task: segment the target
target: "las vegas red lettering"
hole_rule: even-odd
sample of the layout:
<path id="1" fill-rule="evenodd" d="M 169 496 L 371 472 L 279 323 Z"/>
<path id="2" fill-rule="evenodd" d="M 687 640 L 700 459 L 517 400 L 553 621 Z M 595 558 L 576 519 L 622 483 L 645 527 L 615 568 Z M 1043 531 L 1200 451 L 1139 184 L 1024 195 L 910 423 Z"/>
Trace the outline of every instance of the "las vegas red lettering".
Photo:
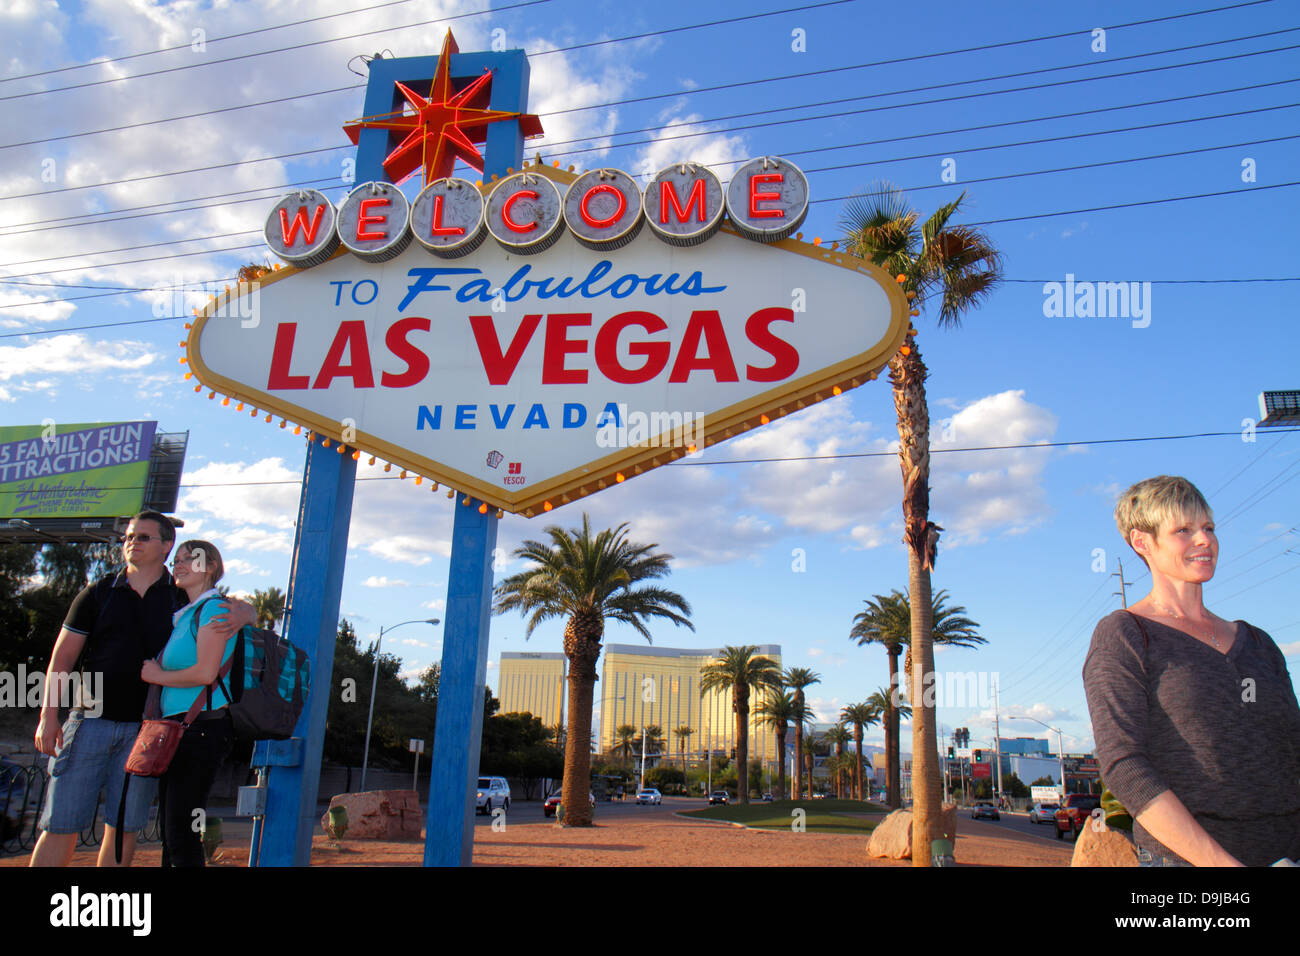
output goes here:
<path id="1" fill-rule="evenodd" d="M 698 376 L 720 383 L 741 381 L 736 355 L 719 311 L 701 309 L 693 311 L 677 343 L 656 336 L 669 329 L 663 318 L 649 311 L 626 311 L 602 321 L 592 336 L 592 313 L 527 313 L 513 329 L 490 314 L 467 317 L 487 382 L 492 386 L 510 385 L 524 355 L 532 345 L 544 320 L 540 385 L 588 384 L 594 370 L 599 377 L 616 384 L 641 384 L 667 373 L 669 383 L 686 383 Z M 294 355 L 297 322 L 277 325 L 267 384 L 267 390 L 327 389 L 342 381 L 357 389 L 375 388 L 375 370 L 366 323 L 361 320 L 341 321 L 322 357 Z M 793 310 L 781 306 L 756 310 L 745 322 L 745 357 L 766 360 L 768 364 L 744 364 L 744 379 L 756 382 L 777 382 L 796 375 L 800 361 L 799 351 L 772 328 L 775 323 L 795 322 Z M 382 337 L 386 353 L 406 366 L 401 369 L 381 369 L 379 384 L 387 388 L 409 388 L 422 382 L 430 371 L 430 361 L 417 336 L 431 331 L 430 318 L 408 315 L 386 327 Z M 620 343 L 625 343 L 627 355 L 644 361 L 629 368 L 620 357 Z M 314 379 L 308 372 L 316 361 Z"/>

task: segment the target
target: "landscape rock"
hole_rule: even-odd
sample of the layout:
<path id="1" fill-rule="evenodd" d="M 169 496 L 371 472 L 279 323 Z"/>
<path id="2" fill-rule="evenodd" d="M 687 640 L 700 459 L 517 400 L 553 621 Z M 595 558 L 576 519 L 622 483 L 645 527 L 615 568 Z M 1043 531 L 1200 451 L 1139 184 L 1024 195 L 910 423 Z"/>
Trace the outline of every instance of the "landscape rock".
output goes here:
<path id="1" fill-rule="evenodd" d="M 343 806 L 347 810 L 348 826 L 344 840 L 365 839 L 396 841 L 408 840 L 416 841 L 420 840 L 423 821 L 417 793 L 413 790 L 380 790 L 336 795 L 331 799 L 330 807 Z M 328 810 L 321 819 L 322 829 L 329 835 L 329 815 Z"/>
<path id="2" fill-rule="evenodd" d="M 872 857 L 894 859 L 910 859 L 912 855 L 912 811 L 900 809 L 892 812 L 873 830 L 867 848 L 867 856 Z M 957 805 L 945 804 L 941 813 L 941 829 L 943 836 L 955 845 L 957 837 Z"/>
<path id="3" fill-rule="evenodd" d="M 1130 832 L 1100 825 L 1095 827 L 1090 819 L 1080 833 L 1076 841 L 1071 861 L 1071 867 L 1138 867 L 1137 848 Z"/>

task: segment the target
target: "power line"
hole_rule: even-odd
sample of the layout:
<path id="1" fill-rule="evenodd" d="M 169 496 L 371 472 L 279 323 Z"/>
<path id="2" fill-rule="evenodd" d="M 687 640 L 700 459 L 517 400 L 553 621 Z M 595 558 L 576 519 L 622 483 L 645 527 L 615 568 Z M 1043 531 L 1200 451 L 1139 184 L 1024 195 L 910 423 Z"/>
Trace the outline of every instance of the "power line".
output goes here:
<path id="1" fill-rule="evenodd" d="M 95 81 L 86 81 L 65 86 L 32 91 L 0 97 L 0 102 L 16 99 L 82 89 L 204 67 L 225 64 L 258 57 L 294 51 L 363 37 L 397 32 L 443 21 L 455 20 L 536 5 L 551 0 L 526 0 L 516 4 L 496 10 L 490 9 L 439 17 L 401 26 L 390 27 L 339 37 L 305 42 L 284 47 L 193 63 L 141 73 Z M 170 48 L 168 52 L 188 47 L 188 45 Z M 380 4 L 379 7 L 396 4 Z M 345 14 L 332 14 L 338 17 Z M 92 63 L 85 66 L 100 65 Z M 363 11 L 347 11 L 353 13 Z"/>
<path id="2" fill-rule="evenodd" d="M 92 225 L 102 225 L 106 220 L 113 223 L 152 216 L 186 212 L 223 205 L 230 206 L 273 197 L 279 190 L 318 185 L 338 181 L 339 176 L 328 177 L 282 184 L 253 187 L 205 196 L 126 207 L 113 210 L 104 210 L 42 220 L 12 224 L 15 231 L 0 233 L 0 239 L 32 232 L 41 232 Z M 202 200 L 225 198 L 231 196 L 243 196 L 247 197 L 225 203 L 206 203 Z M 119 213 L 157 208 L 161 211 L 127 216 Z M 197 204 L 173 209 L 162 209 L 182 202 L 193 202 Z M 248 192 L 260 192 L 271 191 L 272 196 L 248 196 Z M 17 226 L 33 226 L 42 228 L 18 229 Z M 86 221 L 67 223 L 72 219 L 81 219 Z"/>
<path id="3" fill-rule="evenodd" d="M 1085 30 L 940 52 L 909 57 L 863 63 L 763 78 L 757 78 L 712 86 L 649 95 L 547 112 L 539 115 L 544 117 L 698 94 L 784 81 L 858 70 L 968 52 L 1076 36 Z M 1098 65 L 1096 61 L 1085 61 L 1058 67 L 1044 68 L 971 80 L 956 81 L 874 95 L 885 96 L 944 88 Z M 1219 45 L 1292 31 L 1280 30 L 1138 54 L 1110 57 L 1102 62 L 1112 63 L 1198 48 Z M 1106 29 L 1116 29 L 1158 21 L 1148 19 Z M 1187 15 L 1196 15 L 1217 11 L 1211 10 Z"/>
<path id="4" fill-rule="evenodd" d="M 111 58 L 102 59 L 9 77 L 0 78 L 0 83 L 28 79 L 81 69 L 86 69 L 184 49 L 192 49 L 192 44 L 187 43 L 159 49 L 142 51 Z M 411 0 L 391 0 L 387 2 L 337 13 L 308 18 L 204 40 L 208 44 L 214 44 L 230 40 L 288 28 L 299 25 L 367 12 L 411 2 Z M 491 10 L 480 11 L 480 13 L 496 12 Z"/>
<path id="5" fill-rule="evenodd" d="M 511 10 L 549 2 L 549 0 L 528 0 L 508 7 L 428 19 L 411 24 L 368 31 L 351 35 L 301 43 L 278 48 L 189 64 L 103 80 L 82 82 L 61 87 L 0 96 L 0 102 L 28 97 L 81 89 L 234 62 L 269 55 L 283 53 L 375 35 L 393 33 L 443 21 Z M 824 0 L 820 2 L 785 9 L 728 18 L 703 23 L 663 29 L 652 32 L 589 42 L 540 52 L 533 57 L 571 51 L 752 20 L 850 3 L 854 0 Z"/>
<path id="6" fill-rule="evenodd" d="M 1138 207 L 1227 195 L 1235 195 L 1300 185 L 1300 180 L 1266 186 L 1258 186 L 1245 190 L 1229 190 L 1152 200 L 1138 201 L 1077 209 L 990 220 L 970 222 L 964 225 L 977 226 L 1026 221 L 1057 216 Z"/>
<path id="7" fill-rule="evenodd" d="M 835 118 L 842 115 L 850 115 L 881 110 L 909 108 L 913 106 L 945 103 L 955 100 L 1007 93 L 1030 91 L 1077 83 L 1121 77 L 1208 64 L 1290 50 L 1300 48 L 1300 44 L 1291 46 L 1171 65 L 1090 77 L 1084 77 L 1050 83 L 975 93 L 929 100 L 925 100 L 849 112 L 848 114 L 838 113 L 827 116 L 784 121 L 766 124 L 754 124 L 738 127 L 733 130 L 710 131 L 691 135 L 707 135 L 708 133 L 741 131 L 766 125 L 782 125 L 786 123 L 801 122 L 806 119 Z M 220 108 L 156 120 L 136 123 L 115 127 L 64 135 L 56 137 L 0 146 L 1 150 L 13 146 L 32 145 L 106 132 L 114 132 L 186 119 L 194 118 L 283 102 L 287 100 L 298 100 L 360 88 L 361 83 L 353 86 L 321 91 L 312 91 L 289 97 L 283 97 L 247 104 Z M 345 144 L 279 155 L 192 169 L 112 181 L 105 183 L 20 194 L 1 198 L 13 199 L 47 195 L 79 189 L 99 187 L 175 175 L 183 175 L 187 173 L 235 166 L 272 159 L 282 159 L 339 149 L 350 148 Z M 988 77 L 977 80 L 960 81 L 880 94 L 875 96 L 899 95 L 903 93 L 990 81 L 994 79 L 1042 73 L 1093 65 L 1089 63 L 1071 65 L 1067 67 L 1057 67 L 1028 71 L 1017 74 L 1007 74 L 1002 77 Z M 1219 45 L 1271 34 L 1259 34 L 1194 45 L 1198 47 Z M 1108 62 L 1114 62 L 1118 60 L 1159 55 L 1180 50 L 1186 48 L 1175 48 L 1148 53 L 1131 55 L 1128 57 L 1114 58 Z M 605 147 L 595 147 L 587 149 L 563 152 L 557 155 L 575 155 Z M 622 146 L 640 145 L 651 140 L 617 144 L 615 148 Z M 1280 31 L 1273 31 L 1273 33 L 1292 32 L 1298 27 Z M 680 91 L 671 95 L 685 95 Z M 836 0 L 836 2 L 847 2 L 847 0 Z M 690 138 L 688 137 L 667 137 L 671 138 Z"/>
<path id="8" fill-rule="evenodd" d="M 597 146 L 549 153 L 553 156 L 573 156 L 606 149 L 615 149 L 666 141 L 737 132 L 775 126 L 786 126 L 798 123 L 860 115 L 867 113 L 893 110 L 923 105 L 946 104 L 956 100 L 976 98 L 1000 94 L 1044 89 L 1048 87 L 1124 76 L 1130 74 L 1109 74 L 1104 76 L 1083 78 L 1053 83 L 968 94 L 954 97 L 947 97 L 897 104 L 842 111 L 814 116 L 754 123 L 669 136 L 655 137 L 651 139 L 636 140 L 604 146 Z M 1118 131 L 1141 130 L 1182 123 L 1252 114 L 1297 104 L 1287 104 L 1282 106 L 1268 107 L 1261 110 L 1241 111 L 1185 120 L 1140 125 Z M 1143 73 L 1198 64 L 1179 64 L 1168 67 L 1161 67 L 1132 72 Z M 1291 46 L 1259 52 L 1264 53 L 1300 49 L 1300 43 Z M 1027 141 L 1027 143 L 1048 142 L 1076 137 L 1067 136 Z M 893 140 L 881 140 L 851 144 L 855 146 L 868 145 Z M 946 155 L 950 150 L 941 153 L 923 154 L 917 158 L 925 158 L 938 155 Z M 1006 147 L 980 147 L 966 150 L 973 151 Z M 1243 54 L 1243 56 L 1261 55 L 1257 54 Z M 1078 136 L 1099 135 L 1091 133 Z M 598 137 L 588 137 L 586 141 Z"/>
<path id="9" fill-rule="evenodd" d="M 204 200 L 244 194 L 248 190 L 238 190 L 194 198 L 196 205 L 165 209 L 187 200 L 175 200 L 105 211 L 20 223 L 14 225 L 35 226 L 64 222 L 69 219 L 83 219 L 87 221 L 0 233 L 0 239 L 32 232 L 92 225 L 102 225 L 106 218 L 120 212 L 147 209 L 161 209 L 157 212 L 117 217 L 113 222 L 213 208 L 224 204 L 200 202 Z M 966 179 L 960 185 L 965 186 L 978 183 L 1006 180 L 1192 155 L 1205 152 L 1254 146 L 1300 138 L 1300 133 L 1263 139 L 1178 150 L 1166 153 L 1116 159 L 1042 170 L 1035 170 Z M 274 186 L 249 187 L 256 192 L 277 190 L 333 182 L 337 177 L 301 181 Z M 805 174 L 810 175 L 836 170 L 856 168 L 869 164 L 854 163 L 836 166 L 804 169 Z M 942 183 L 903 187 L 904 193 L 939 188 L 950 188 L 953 184 Z M 1266 281 L 1294 281 L 1289 279 L 1270 280 L 1260 279 L 1236 280 L 1177 280 L 1186 283 L 1233 281 L 1253 282 Z M 254 196 L 227 202 L 226 207 L 269 198 L 264 196 Z M 711 169 L 747 160 L 743 159 L 707 164 Z M 788 157 L 805 153 L 824 150 L 790 151 Z M 1030 282 L 1038 280 L 1002 280 Z M 939 134 L 916 134 L 922 136 Z"/>
<path id="10" fill-rule="evenodd" d="M 1012 126 L 1164 104 L 1296 83 L 1298 79 L 1290 78 L 1226 89 L 1164 98 L 1136 103 L 1105 107 L 940 131 L 920 133 L 866 142 L 857 145 L 867 145 Z M 668 130 L 755 116 L 767 116 L 771 114 L 867 100 L 899 94 L 895 92 L 836 98 L 789 106 L 777 107 L 672 123 L 638 129 L 624 130 L 602 137 L 582 137 L 565 141 L 548 141 L 545 148 L 590 141 L 594 138 L 607 138 Z M 864 109 L 778 121 L 784 124 L 909 107 L 949 102 L 950 97 L 902 104 L 892 104 Z M 1043 84 L 1005 90 L 987 91 L 969 95 L 973 97 L 1040 89 Z M 608 148 L 613 149 L 642 142 L 635 143 L 611 143 Z M 1108 78 L 1104 76 L 1084 78 L 1089 81 Z M 1280 32 L 1297 32 L 1298 27 Z M 730 128 L 711 132 L 731 132 Z M 985 80 L 976 80 L 963 83 L 981 82 Z"/>
<path id="11" fill-rule="evenodd" d="M 1095 136 L 1226 118 L 1300 106 L 1300 102 L 1250 110 L 1115 129 L 1042 138 L 1014 143 L 972 147 L 957 152 L 968 153 Z M 972 222 L 966 225 L 985 225 L 1138 206 L 1158 204 L 1231 194 L 1236 195 L 1256 191 L 1288 187 L 1299 183 L 1285 183 L 1160 199 L 1150 200 L 992 220 Z M 228 238 L 261 230 L 251 229 L 240 232 L 126 247 L 15 262 L 9 265 L 18 265 L 72 258 L 82 255 L 97 255 L 206 239 Z M 950 154 L 954 150 L 942 150 L 936 152 L 857 164 L 864 167 Z M 810 204 L 842 201 L 855 197 L 848 195 L 811 199 Z"/>
<path id="12" fill-rule="evenodd" d="M 1214 437 L 1240 437 L 1240 431 L 1208 432 L 1171 435 L 1015 444 L 1009 445 L 977 446 L 950 449 L 931 447 L 930 454 L 1031 449 L 1174 440 Z M 780 462 L 834 460 L 881 457 L 897 457 L 898 451 L 842 453 L 841 454 L 740 459 L 721 459 L 703 462 L 681 460 L 664 467 L 679 467 Z M 1296 431 L 1300 428 L 1291 428 L 1284 431 Z"/>

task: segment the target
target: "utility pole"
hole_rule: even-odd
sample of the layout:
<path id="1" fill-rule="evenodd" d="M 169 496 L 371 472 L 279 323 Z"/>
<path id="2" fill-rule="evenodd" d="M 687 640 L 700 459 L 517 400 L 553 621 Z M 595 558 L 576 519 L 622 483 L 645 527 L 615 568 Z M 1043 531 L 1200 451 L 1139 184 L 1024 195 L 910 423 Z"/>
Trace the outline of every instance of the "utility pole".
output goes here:
<path id="1" fill-rule="evenodd" d="M 1117 558 L 1117 563 L 1119 568 L 1118 572 L 1112 574 L 1109 576 L 1118 576 L 1120 584 L 1120 591 L 1112 593 L 1121 597 L 1123 608 L 1127 609 L 1126 586 L 1126 582 L 1123 575 L 1122 560 Z"/>
<path id="2" fill-rule="evenodd" d="M 1000 741 L 999 716 L 998 693 L 997 681 L 995 676 L 994 683 L 995 713 L 995 751 L 997 782 L 996 784 L 999 801 L 1002 799 L 1003 793 L 1000 753 Z"/>

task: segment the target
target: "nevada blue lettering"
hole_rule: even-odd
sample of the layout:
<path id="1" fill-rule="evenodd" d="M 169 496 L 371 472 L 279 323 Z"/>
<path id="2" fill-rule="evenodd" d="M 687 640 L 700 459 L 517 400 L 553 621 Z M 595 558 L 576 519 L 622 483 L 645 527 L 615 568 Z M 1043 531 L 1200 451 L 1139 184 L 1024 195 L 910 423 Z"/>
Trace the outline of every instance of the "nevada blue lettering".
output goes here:
<path id="1" fill-rule="evenodd" d="M 563 427 L 567 429 L 580 427 L 585 423 L 587 416 L 587 410 L 584 405 L 575 403 L 565 403 L 563 413 Z"/>
<path id="2" fill-rule="evenodd" d="M 523 428 L 526 429 L 537 426 L 548 430 L 549 426 L 544 410 L 540 403 L 535 403 L 530 410 L 524 422 Z"/>
<path id="3" fill-rule="evenodd" d="M 504 428 L 508 423 L 516 406 L 512 403 L 506 407 L 505 411 L 504 418 L 498 415 L 498 408 L 500 407 L 495 404 L 490 405 L 491 414 L 495 424 L 498 429 Z"/>

